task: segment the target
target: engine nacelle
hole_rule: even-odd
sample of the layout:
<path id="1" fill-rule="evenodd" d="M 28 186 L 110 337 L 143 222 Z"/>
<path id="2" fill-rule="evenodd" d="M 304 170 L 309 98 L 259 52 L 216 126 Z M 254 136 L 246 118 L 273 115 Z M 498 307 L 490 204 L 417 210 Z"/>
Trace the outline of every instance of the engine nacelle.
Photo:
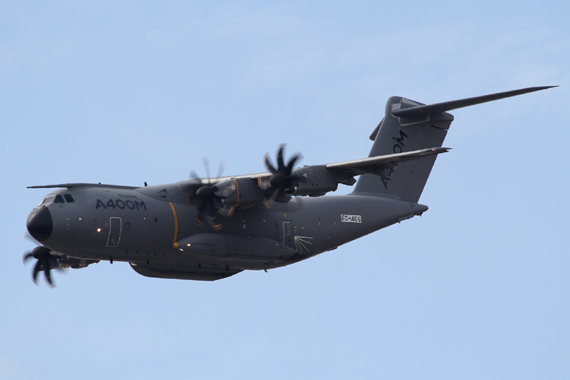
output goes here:
<path id="1" fill-rule="evenodd" d="M 243 178 L 235 179 L 233 178 L 216 184 L 217 191 L 215 193 L 221 200 L 223 205 L 223 209 L 240 207 L 253 205 L 262 202 L 264 199 L 264 193 L 258 186 L 256 181 L 249 178 Z"/>
<path id="2" fill-rule="evenodd" d="M 341 173 L 327 169 L 325 165 L 315 165 L 301 168 L 295 170 L 295 174 L 299 176 L 299 182 L 292 195 L 302 196 L 306 195 L 313 196 L 320 196 L 326 194 L 327 192 L 334 191 L 338 188 L 338 183 L 342 183 L 348 185 L 353 185 L 356 181 L 351 175 Z"/>

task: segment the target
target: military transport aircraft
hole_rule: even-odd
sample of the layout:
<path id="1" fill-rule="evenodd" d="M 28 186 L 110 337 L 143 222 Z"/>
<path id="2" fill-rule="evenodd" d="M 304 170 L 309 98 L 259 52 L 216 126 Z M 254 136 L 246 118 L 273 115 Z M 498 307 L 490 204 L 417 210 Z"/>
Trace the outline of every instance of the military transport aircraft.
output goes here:
<path id="1" fill-rule="evenodd" d="M 542 86 L 428 105 L 400 97 L 389 97 L 385 109 L 385 116 L 370 136 L 373 144 L 368 158 L 322 165 L 312 165 L 294 168 L 299 156 L 295 155 L 286 163 L 283 145 L 278 149 L 276 166 L 265 156 L 265 165 L 269 171 L 257 174 L 209 178 L 194 177 L 180 182 L 155 186 L 138 187 L 82 183 L 35 186 L 29 188 L 58 188 L 41 200 L 27 218 L 27 230 L 40 245 L 24 256 L 24 262 L 31 258 L 37 260 L 31 276 L 36 284 L 39 272 L 43 270 L 48 283 L 53 286 L 50 269 L 82 268 L 101 260 L 129 262 L 134 270 L 143 276 L 164 278 L 213 281 L 231 276 L 245 270 L 264 270 L 289 265 L 330 250 L 375 231 L 423 213 L 429 208 L 418 201 L 437 156 L 449 150 L 441 145 L 454 118 L 446 111 L 554 87 Z M 355 185 L 353 193 L 342 196 L 322 196 L 337 189 L 338 184 Z"/>

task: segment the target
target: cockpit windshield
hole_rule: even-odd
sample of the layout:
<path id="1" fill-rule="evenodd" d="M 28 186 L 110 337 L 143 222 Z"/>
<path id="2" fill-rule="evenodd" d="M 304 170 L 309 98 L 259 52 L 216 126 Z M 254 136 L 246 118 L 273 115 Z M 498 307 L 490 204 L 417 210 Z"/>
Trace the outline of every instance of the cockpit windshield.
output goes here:
<path id="1" fill-rule="evenodd" d="M 60 194 L 55 196 L 55 203 L 74 203 L 75 201 L 72 195 L 67 193 L 62 195 Z"/>
<path id="2" fill-rule="evenodd" d="M 37 209 L 43 206 L 46 206 L 53 202 L 54 198 L 54 196 L 47 196 L 41 200 L 40 203 L 33 209 Z"/>
<path id="3" fill-rule="evenodd" d="M 52 203 L 52 202 L 61 204 L 68 203 L 74 203 L 75 201 L 72 195 L 68 193 L 64 194 L 52 195 L 49 195 L 42 199 L 38 205 L 34 208 L 34 210 L 38 209 L 43 206 L 46 206 Z"/>

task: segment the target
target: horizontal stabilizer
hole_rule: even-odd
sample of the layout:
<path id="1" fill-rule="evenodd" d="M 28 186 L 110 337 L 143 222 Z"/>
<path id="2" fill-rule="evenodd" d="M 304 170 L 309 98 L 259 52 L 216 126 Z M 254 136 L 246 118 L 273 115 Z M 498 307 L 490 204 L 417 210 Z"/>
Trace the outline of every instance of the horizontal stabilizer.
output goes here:
<path id="1" fill-rule="evenodd" d="M 423 105 L 400 109 L 394 110 L 392 111 L 392 115 L 399 117 L 406 117 L 413 118 L 424 117 L 432 114 L 436 114 L 456 109 L 492 101 L 515 96 L 558 86 L 542 86 L 540 87 L 533 87 L 498 93 L 463 99 L 456 100 L 445 102 L 428 105 Z"/>

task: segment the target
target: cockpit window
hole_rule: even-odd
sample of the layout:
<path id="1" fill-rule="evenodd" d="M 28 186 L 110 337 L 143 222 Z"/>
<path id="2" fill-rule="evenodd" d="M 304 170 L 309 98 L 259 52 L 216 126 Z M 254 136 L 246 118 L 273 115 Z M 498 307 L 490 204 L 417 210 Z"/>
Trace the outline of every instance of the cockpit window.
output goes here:
<path id="1" fill-rule="evenodd" d="M 71 194 L 64 194 L 64 196 L 65 200 L 69 203 L 73 203 L 74 201 L 74 199 Z"/>
<path id="2" fill-rule="evenodd" d="M 54 197 L 55 196 L 48 196 L 44 198 L 40 201 L 40 203 L 34 208 L 36 209 L 40 208 L 42 206 L 46 206 L 50 204 L 53 201 Z"/>
<path id="3" fill-rule="evenodd" d="M 54 202 L 57 203 L 65 203 L 64 199 L 62 195 L 57 195 Z"/>

